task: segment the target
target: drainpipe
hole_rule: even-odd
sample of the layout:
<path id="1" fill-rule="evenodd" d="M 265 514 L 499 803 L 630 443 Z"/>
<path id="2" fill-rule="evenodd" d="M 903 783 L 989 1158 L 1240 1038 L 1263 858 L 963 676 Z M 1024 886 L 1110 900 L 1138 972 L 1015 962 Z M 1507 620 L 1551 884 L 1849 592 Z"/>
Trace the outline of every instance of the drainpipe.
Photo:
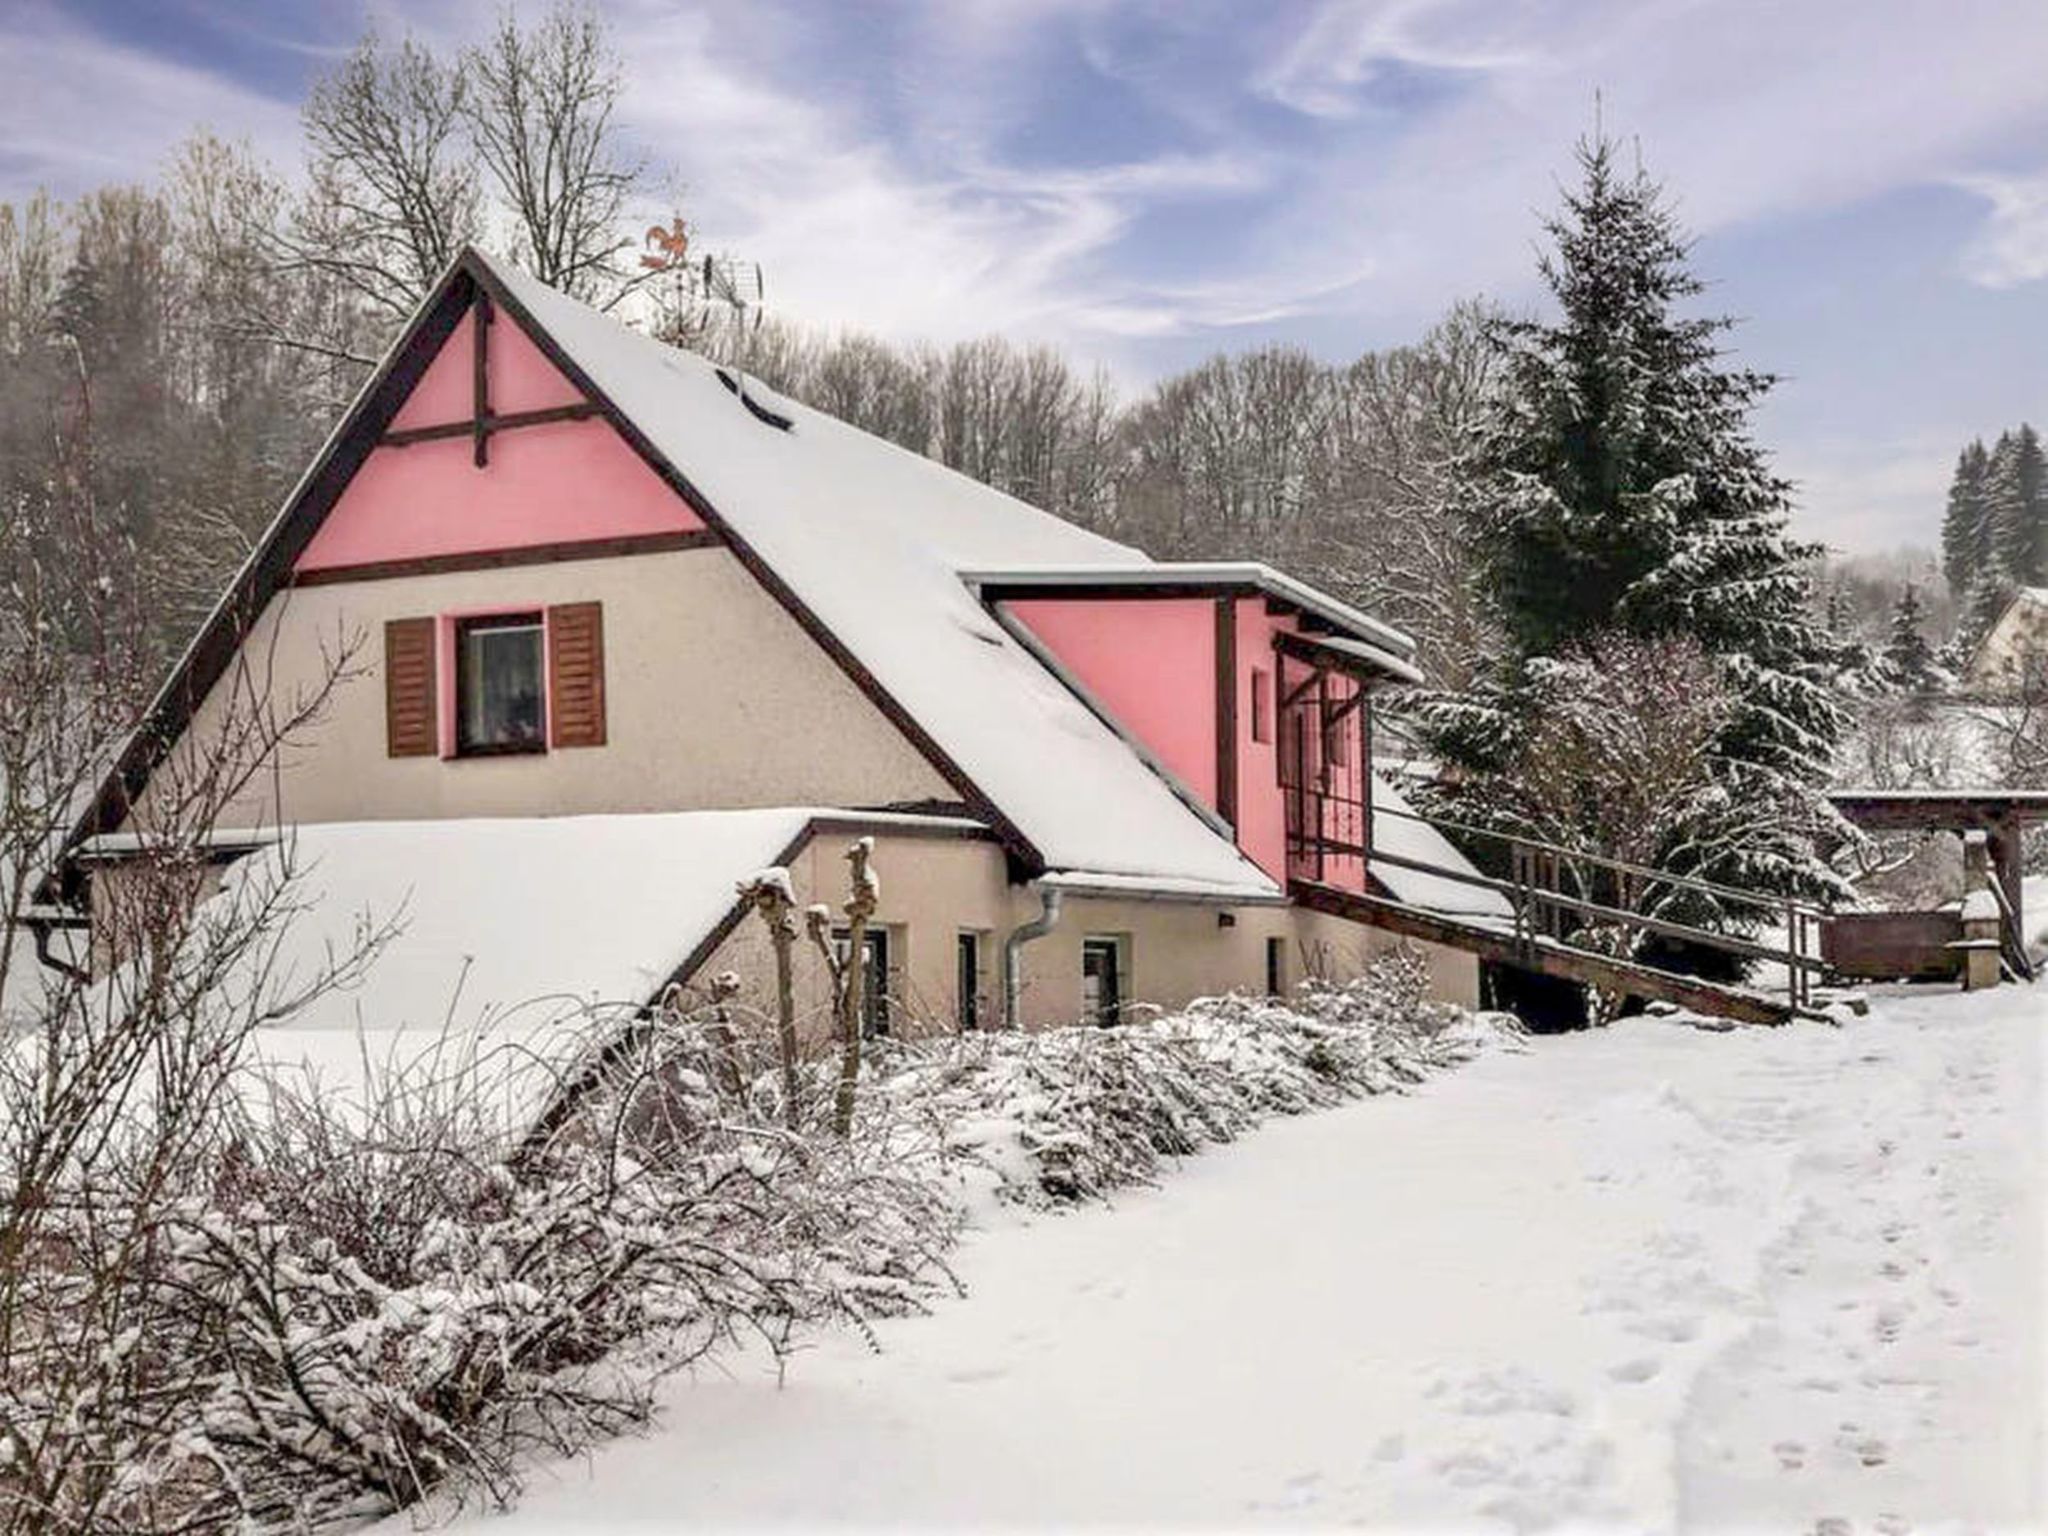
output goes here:
<path id="1" fill-rule="evenodd" d="M 1057 888 L 1048 888 L 1042 885 L 1038 887 L 1042 910 L 1038 916 L 1016 927 L 1006 939 L 1003 956 L 1004 1026 L 1012 1031 L 1020 1028 L 1022 978 L 1021 971 L 1021 951 L 1025 945 L 1051 932 L 1060 920 L 1063 893 Z"/>

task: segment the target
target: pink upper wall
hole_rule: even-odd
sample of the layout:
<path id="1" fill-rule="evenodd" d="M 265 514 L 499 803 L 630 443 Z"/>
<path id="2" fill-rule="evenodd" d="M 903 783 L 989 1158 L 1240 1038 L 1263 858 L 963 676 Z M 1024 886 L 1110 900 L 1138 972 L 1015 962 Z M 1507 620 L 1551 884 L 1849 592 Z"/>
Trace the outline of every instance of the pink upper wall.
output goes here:
<path id="1" fill-rule="evenodd" d="M 1204 803 L 1217 809 L 1215 600 L 1208 597 L 1154 598 L 1039 598 L 1010 600 L 1006 606 L 1104 707 Z M 1282 661 L 1275 649 L 1276 637 L 1300 628 L 1293 615 L 1272 615 L 1257 597 L 1240 597 L 1235 604 L 1236 828 L 1239 848 L 1275 880 L 1286 882 L 1286 804 L 1280 782 Z M 1326 817 L 1326 834 L 1356 843 L 1360 829 L 1339 822 L 1358 818 L 1333 802 L 1361 800 L 1364 765 L 1355 712 L 1341 726 L 1349 735 L 1347 763 L 1324 764 L 1318 721 L 1311 717 L 1307 750 L 1311 774 L 1326 775 L 1333 803 Z M 1354 856 L 1327 859 L 1321 877 L 1341 888 L 1364 889 L 1364 861 Z M 1349 699 L 1358 685 L 1342 674 L 1331 674 L 1327 694 L 1333 703 Z M 1255 673 L 1265 673 L 1263 726 L 1255 726 Z M 1288 663 L 1289 681 L 1298 681 L 1306 667 Z"/>
<path id="2" fill-rule="evenodd" d="M 475 466 L 468 436 L 375 449 L 359 469 L 296 564 L 299 572 L 697 529 L 704 524 L 606 423 L 593 417 L 493 433 L 484 469 Z M 494 415 L 571 404 L 582 398 L 515 323 L 501 313 L 489 332 L 490 404 Z M 472 416 L 471 317 L 463 318 L 393 420 L 395 430 L 466 420 Z"/>
<path id="3" fill-rule="evenodd" d="M 1203 802 L 1213 808 L 1217 802 L 1215 695 L 1215 611 L 1212 599 L 1196 598 L 1018 599 L 1005 604 L 1010 612 L 1047 646 L 1103 706 Z"/>
<path id="4" fill-rule="evenodd" d="M 490 403 L 494 413 L 502 414 L 576 404 L 582 397 L 574 385 L 562 375 L 518 324 L 501 313 L 489 328 Z M 391 423 L 394 429 L 409 429 L 471 417 L 474 310 L 464 315 Z"/>

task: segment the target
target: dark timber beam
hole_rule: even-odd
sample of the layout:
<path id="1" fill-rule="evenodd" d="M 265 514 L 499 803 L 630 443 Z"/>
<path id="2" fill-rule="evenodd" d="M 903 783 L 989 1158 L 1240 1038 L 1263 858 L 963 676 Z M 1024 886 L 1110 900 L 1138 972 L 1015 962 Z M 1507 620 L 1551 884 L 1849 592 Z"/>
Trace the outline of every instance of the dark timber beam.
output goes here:
<path id="1" fill-rule="evenodd" d="M 601 414 L 599 407 L 588 401 L 573 404 L 432 425 L 386 432 L 378 440 L 378 447 L 404 447 L 416 443 L 466 436 L 476 436 L 480 446 L 483 438 L 492 433 L 558 422 L 588 419 Z"/>
<path id="2" fill-rule="evenodd" d="M 1235 832 L 1238 825 L 1238 755 L 1236 627 L 1236 598 L 1227 596 L 1215 600 L 1215 628 L 1216 810 Z"/>
<path id="3" fill-rule="evenodd" d="M 489 393 L 488 339 L 493 316 L 490 297 L 479 288 L 472 307 L 473 419 L 473 463 L 479 470 L 487 465 L 491 413 Z"/>

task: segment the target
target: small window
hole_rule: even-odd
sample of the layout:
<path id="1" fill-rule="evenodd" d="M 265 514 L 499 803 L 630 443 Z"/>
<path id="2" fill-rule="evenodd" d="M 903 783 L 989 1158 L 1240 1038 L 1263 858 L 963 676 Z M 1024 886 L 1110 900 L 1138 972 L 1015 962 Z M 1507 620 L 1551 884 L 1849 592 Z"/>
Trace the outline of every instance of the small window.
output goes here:
<path id="1" fill-rule="evenodd" d="M 981 1028 L 981 935 L 970 931 L 962 931 L 957 934 L 956 963 L 956 988 L 958 1023 L 963 1030 Z"/>
<path id="2" fill-rule="evenodd" d="M 889 942 L 887 928 L 872 926 L 864 930 L 863 994 L 861 1004 L 862 1032 L 865 1037 L 887 1036 L 889 1032 Z M 850 929 L 834 929 L 833 939 L 835 953 L 843 965 L 849 952 Z"/>
<path id="3" fill-rule="evenodd" d="M 1270 743 L 1272 739 L 1272 676 L 1266 668 L 1253 668 L 1251 675 L 1251 740 L 1257 743 Z"/>
<path id="4" fill-rule="evenodd" d="M 1268 996 L 1277 998 L 1285 995 L 1285 939 L 1279 936 L 1268 936 L 1265 945 L 1266 989 Z"/>
<path id="5" fill-rule="evenodd" d="M 1115 937 L 1088 937 L 1082 941 L 1083 1021 L 1101 1025 L 1112 1025 L 1120 1021 L 1124 995 L 1123 943 Z"/>
<path id="6" fill-rule="evenodd" d="M 538 612 L 462 619 L 456 625 L 457 752 L 461 755 L 482 755 L 546 751 L 545 653 L 543 619 Z"/>

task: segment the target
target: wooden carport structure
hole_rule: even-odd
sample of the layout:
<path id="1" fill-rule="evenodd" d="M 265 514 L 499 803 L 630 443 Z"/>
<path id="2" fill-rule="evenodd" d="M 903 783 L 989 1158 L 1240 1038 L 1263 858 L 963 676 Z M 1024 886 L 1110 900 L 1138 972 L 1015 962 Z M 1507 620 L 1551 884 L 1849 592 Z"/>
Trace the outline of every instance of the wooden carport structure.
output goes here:
<path id="1" fill-rule="evenodd" d="M 2007 937 L 2006 956 L 2022 976 L 2032 974 L 2025 950 L 2022 879 L 2022 839 L 2029 824 L 2048 819 L 2048 789 L 1979 788 L 1975 789 L 1847 789 L 1831 793 L 1830 799 L 1843 818 L 1863 830 L 1875 832 L 1951 832 L 1961 835 L 1979 831 L 1985 835 L 1993 883 Z"/>

